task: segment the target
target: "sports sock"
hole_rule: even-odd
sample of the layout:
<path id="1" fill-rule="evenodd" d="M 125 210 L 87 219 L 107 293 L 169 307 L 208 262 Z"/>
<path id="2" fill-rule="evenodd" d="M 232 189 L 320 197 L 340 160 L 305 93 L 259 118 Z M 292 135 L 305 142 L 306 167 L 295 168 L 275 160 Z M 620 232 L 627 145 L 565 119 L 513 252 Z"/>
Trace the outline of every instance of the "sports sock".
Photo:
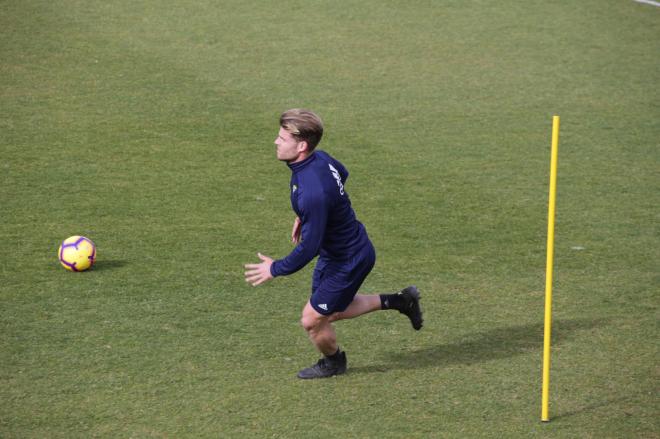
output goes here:
<path id="1" fill-rule="evenodd" d="M 405 305 L 405 300 L 401 295 L 397 293 L 398 294 L 380 294 L 381 305 L 382 310 L 391 309 L 401 310 Z"/>
<path id="2" fill-rule="evenodd" d="M 334 354 L 330 355 L 325 355 L 326 358 L 330 361 L 336 363 L 340 361 L 341 357 L 341 351 L 339 347 L 338 347 L 337 351 Z"/>

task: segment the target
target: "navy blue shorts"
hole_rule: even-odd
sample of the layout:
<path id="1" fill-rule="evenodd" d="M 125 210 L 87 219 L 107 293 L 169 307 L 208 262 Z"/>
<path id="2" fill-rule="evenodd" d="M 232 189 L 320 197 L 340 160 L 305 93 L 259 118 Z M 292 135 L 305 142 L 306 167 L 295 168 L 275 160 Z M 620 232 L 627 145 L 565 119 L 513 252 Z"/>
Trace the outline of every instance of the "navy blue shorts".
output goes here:
<path id="1" fill-rule="evenodd" d="M 335 261 L 327 258 L 319 257 L 313 273 L 312 292 L 310 303 L 317 312 L 323 315 L 328 315 L 346 310 L 352 301 L 358 290 L 375 264 L 376 254 L 373 246 L 370 241 L 362 251 L 347 261 Z"/>

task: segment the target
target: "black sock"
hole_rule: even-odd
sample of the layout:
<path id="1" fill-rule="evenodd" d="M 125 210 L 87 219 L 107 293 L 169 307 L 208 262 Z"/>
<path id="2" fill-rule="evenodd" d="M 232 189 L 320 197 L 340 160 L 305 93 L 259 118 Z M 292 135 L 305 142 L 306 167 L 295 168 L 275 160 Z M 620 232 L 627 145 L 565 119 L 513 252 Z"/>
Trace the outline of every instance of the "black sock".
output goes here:
<path id="1" fill-rule="evenodd" d="M 341 351 L 339 347 L 338 347 L 337 351 L 334 354 L 330 355 L 325 355 L 326 358 L 332 362 L 337 362 L 340 360 L 341 356 Z"/>
<path id="2" fill-rule="evenodd" d="M 397 294 L 380 294 L 381 305 L 382 310 L 391 309 L 401 310 L 405 305 L 405 301 L 401 294 L 395 293 Z"/>

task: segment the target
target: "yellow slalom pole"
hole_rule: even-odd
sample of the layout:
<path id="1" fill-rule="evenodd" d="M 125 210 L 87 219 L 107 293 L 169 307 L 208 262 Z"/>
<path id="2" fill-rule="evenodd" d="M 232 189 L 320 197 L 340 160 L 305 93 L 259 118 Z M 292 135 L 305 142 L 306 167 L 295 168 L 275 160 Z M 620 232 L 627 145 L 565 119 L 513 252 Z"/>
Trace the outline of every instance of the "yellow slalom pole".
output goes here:
<path id="1" fill-rule="evenodd" d="M 545 307 L 544 340 L 543 363 L 542 404 L 542 422 L 549 422 L 549 390 L 550 368 L 551 327 L 552 323 L 552 291 L 553 269 L 554 245 L 554 236 L 556 193 L 557 165 L 559 131 L 560 119 L 557 115 L 553 116 L 552 139 L 550 182 L 548 216 L 547 253 L 546 270 Z"/>

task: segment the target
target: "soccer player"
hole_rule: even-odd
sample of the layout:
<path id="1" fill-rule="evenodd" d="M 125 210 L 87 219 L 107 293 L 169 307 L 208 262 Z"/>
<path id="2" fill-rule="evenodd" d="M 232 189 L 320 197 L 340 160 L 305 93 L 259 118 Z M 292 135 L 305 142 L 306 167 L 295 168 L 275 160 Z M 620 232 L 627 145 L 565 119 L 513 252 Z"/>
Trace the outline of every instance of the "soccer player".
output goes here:
<path id="1" fill-rule="evenodd" d="M 421 329 L 423 320 L 419 302 L 420 296 L 416 286 L 410 286 L 395 294 L 367 295 L 357 294 L 359 288 L 375 264 L 375 250 L 363 225 L 357 220 L 345 187 L 349 173 L 345 167 L 327 153 L 316 149 L 323 135 L 323 123 L 316 114 L 308 110 L 292 109 L 283 113 L 280 118 L 280 128 L 275 142 L 277 158 L 287 163 L 292 172 L 290 187 L 291 205 L 296 215 L 291 234 L 292 242 L 297 245 L 290 254 L 283 259 L 275 260 L 258 252 L 260 263 L 246 264 L 245 280 L 255 287 L 277 276 L 289 275 L 301 269 L 318 255 L 318 259 L 313 273 L 311 297 L 302 311 L 301 322 L 311 341 L 324 356 L 316 364 L 299 372 L 298 377 L 302 379 L 323 378 L 345 373 L 347 368 L 346 353 L 340 350 L 332 322 L 353 318 L 377 310 L 395 309 L 407 316 L 415 330 Z"/>

